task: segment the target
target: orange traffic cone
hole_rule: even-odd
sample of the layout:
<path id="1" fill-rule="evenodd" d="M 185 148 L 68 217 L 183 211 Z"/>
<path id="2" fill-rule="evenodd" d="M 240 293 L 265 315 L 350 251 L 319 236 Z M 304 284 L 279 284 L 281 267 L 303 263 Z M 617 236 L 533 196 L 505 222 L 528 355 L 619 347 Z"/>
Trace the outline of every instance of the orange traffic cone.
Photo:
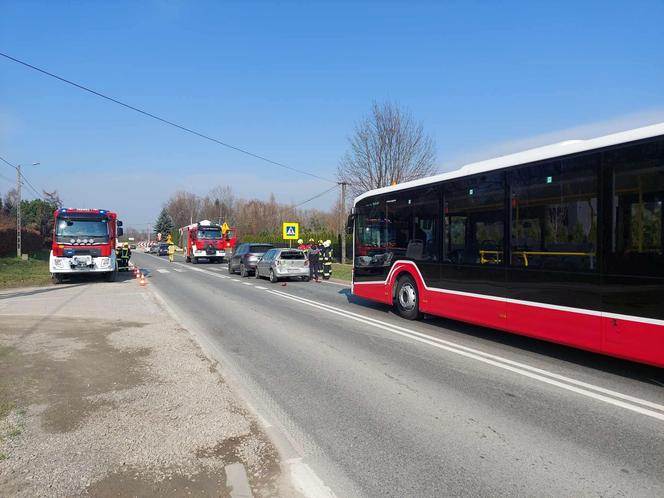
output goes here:
<path id="1" fill-rule="evenodd" d="M 140 276 L 139 284 L 140 286 L 144 286 L 146 285 L 145 278 L 143 273 L 141 273 Z"/>

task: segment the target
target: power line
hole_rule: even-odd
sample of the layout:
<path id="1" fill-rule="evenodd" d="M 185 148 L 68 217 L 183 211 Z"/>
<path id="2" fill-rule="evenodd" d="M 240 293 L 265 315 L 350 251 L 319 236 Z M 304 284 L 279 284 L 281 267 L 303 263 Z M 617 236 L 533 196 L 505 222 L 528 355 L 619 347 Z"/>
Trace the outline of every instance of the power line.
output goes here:
<path id="1" fill-rule="evenodd" d="M 43 195 L 34 186 L 21 171 L 20 174 L 21 177 L 35 194 L 39 199 L 45 200 Z M 0 155 L 0 159 L 8 165 L 12 167 L 17 170 L 18 170 L 17 166 L 14 165 L 2 157 Z"/>
<path id="2" fill-rule="evenodd" d="M 1 178 L 11 183 L 15 182 L 14 181 L 14 180 L 7 177 L 3 175 L 0 175 L 0 179 Z"/>
<path id="3" fill-rule="evenodd" d="M 336 185 L 332 187 L 308 199 L 294 206 L 293 207 L 293 208 L 297 208 L 320 197 L 337 188 L 340 185 Z"/>
<path id="4" fill-rule="evenodd" d="M 136 107 L 72 81 L 59 76 L 40 68 L 0 52 L 0 56 L 51 77 L 82 90 L 139 113 L 186 132 L 192 134 L 249 156 L 283 168 L 329 182 L 333 181 L 310 172 L 304 171 L 270 159 L 233 145 L 227 143 L 187 127 L 161 117 Z"/>

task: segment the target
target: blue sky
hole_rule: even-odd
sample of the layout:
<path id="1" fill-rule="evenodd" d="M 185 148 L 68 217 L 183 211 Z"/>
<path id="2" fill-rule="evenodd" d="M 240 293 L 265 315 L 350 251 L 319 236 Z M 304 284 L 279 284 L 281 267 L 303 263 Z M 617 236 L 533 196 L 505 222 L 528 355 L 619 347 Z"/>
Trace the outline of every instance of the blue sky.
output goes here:
<path id="1" fill-rule="evenodd" d="M 407 107 L 437 141 L 438 169 L 444 171 L 478 159 L 566 139 L 583 138 L 664 120 L 664 1 L 608 2 L 287 2 L 37 2 L 0 0 L 0 51 L 243 148 L 332 179 L 355 123 L 366 113 L 372 101 L 390 99 Z M 266 164 L 165 126 L 0 58 L 0 155 L 15 163 L 41 162 L 40 166 L 26 168 L 26 176 L 39 187 L 60 192 L 67 206 L 116 209 L 130 226 L 154 220 L 167 195 L 180 188 L 203 194 L 216 184 L 231 184 L 238 196 L 265 198 L 272 192 L 283 202 L 299 202 L 328 188 L 329 184 Z M 331 207 L 335 193 L 312 202 L 311 207 Z M 14 171 L 0 164 L 0 175 L 12 179 Z M 0 193 L 12 186 L 0 176 Z"/>

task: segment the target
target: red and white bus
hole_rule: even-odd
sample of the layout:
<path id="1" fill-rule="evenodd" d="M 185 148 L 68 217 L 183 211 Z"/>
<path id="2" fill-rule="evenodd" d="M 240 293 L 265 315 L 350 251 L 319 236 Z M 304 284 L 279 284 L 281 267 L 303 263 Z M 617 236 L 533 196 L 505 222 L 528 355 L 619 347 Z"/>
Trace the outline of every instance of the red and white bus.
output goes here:
<path id="1" fill-rule="evenodd" d="M 664 123 L 592 139 L 570 141 L 472 164 L 452 172 L 367 192 L 355 199 L 352 217 L 354 222 L 353 294 L 391 305 L 405 318 L 416 319 L 423 313 L 455 319 L 653 365 L 664 366 Z"/>

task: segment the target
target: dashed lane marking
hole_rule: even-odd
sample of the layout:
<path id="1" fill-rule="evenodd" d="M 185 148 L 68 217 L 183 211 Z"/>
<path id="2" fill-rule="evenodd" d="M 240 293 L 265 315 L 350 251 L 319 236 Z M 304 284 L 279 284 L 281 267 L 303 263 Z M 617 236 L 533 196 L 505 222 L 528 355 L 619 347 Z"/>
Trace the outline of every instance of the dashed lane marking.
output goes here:
<path id="1" fill-rule="evenodd" d="M 253 286 L 253 284 L 249 282 L 242 282 L 244 285 Z"/>
<path id="2" fill-rule="evenodd" d="M 261 286 L 256 286 L 257 289 L 264 290 L 269 290 L 265 287 Z"/>
<path id="3" fill-rule="evenodd" d="M 156 269 L 157 272 L 162 273 L 169 273 L 170 271 L 166 269 L 160 268 L 161 269 Z"/>
<path id="4" fill-rule="evenodd" d="M 177 272 L 181 273 L 186 271 L 187 270 L 175 268 L 174 271 Z"/>

